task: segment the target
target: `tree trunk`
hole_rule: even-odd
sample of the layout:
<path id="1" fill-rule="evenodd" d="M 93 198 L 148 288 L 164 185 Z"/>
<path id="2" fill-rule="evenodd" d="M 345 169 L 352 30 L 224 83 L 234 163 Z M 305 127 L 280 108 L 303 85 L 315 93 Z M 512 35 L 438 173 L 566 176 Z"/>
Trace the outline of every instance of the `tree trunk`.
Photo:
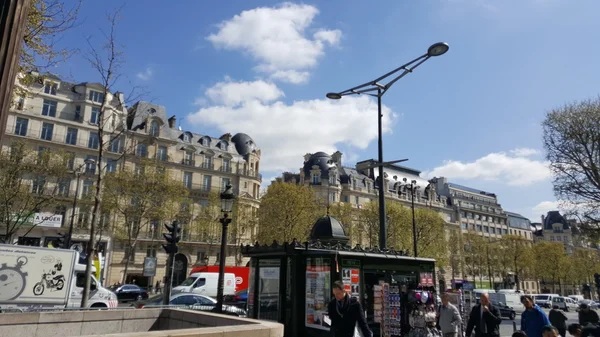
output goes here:
<path id="1" fill-rule="evenodd" d="M 129 242 L 128 245 L 128 249 L 125 255 L 125 262 L 124 269 L 121 282 L 122 284 L 126 284 L 128 269 L 132 253 L 133 249 L 131 244 Z"/>
<path id="2" fill-rule="evenodd" d="M 81 308 L 87 308 L 91 285 L 92 276 L 91 273 L 96 249 L 95 238 L 96 223 L 99 211 L 101 187 L 102 177 L 101 172 L 102 154 L 101 156 L 102 151 L 99 151 L 99 159 L 96 165 L 99 170 L 97 179 L 93 211 L 89 233 L 89 240 L 86 248 L 87 260 L 84 283 L 84 289 L 82 295 Z"/>

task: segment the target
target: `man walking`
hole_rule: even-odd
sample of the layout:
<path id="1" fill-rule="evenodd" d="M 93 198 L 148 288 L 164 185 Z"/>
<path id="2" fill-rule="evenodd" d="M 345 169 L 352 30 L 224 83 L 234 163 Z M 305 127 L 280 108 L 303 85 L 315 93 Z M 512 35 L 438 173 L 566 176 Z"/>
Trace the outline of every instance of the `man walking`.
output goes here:
<path id="1" fill-rule="evenodd" d="M 475 331 L 475 337 L 500 337 L 499 326 L 502 320 L 499 309 L 492 305 L 489 300 L 489 295 L 486 293 L 482 293 L 480 299 L 480 304 L 475 305 L 471 311 L 466 330 L 466 337 L 470 337 L 472 332 Z"/>
<path id="2" fill-rule="evenodd" d="M 551 324 L 557 329 L 560 336 L 565 337 L 566 337 L 567 326 L 566 321 L 567 323 L 568 318 L 565 313 L 561 310 L 559 309 L 558 305 L 553 305 L 553 307 L 550 311 L 548 317 Z"/>
<path id="3" fill-rule="evenodd" d="M 547 316 L 543 310 L 538 306 L 534 303 L 533 298 L 529 295 L 521 296 L 521 302 L 524 306 L 526 310 L 522 313 L 521 324 L 521 330 L 525 332 L 528 337 L 542 337 L 544 327 L 551 324 Z"/>
<path id="4" fill-rule="evenodd" d="M 342 281 L 335 281 L 332 288 L 334 297 L 328 305 L 328 315 L 331 320 L 331 327 L 335 337 L 353 337 L 357 325 L 363 337 L 372 337 L 372 333 L 368 326 L 361 306 L 357 299 L 349 296 L 344 289 L 344 285 Z"/>
<path id="5" fill-rule="evenodd" d="M 444 292 L 441 297 L 442 304 L 440 308 L 439 315 L 439 325 L 443 335 L 443 337 L 457 337 L 459 327 L 462 323 L 462 319 L 458 310 L 453 304 L 449 303 L 448 294 Z"/>
<path id="6" fill-rule="evenodd" d="M 580 305 L 580 309 L 578 314 L 579 324 L 583 326 L 585 326 L 591 323 L 591 324 L 598 325 L 600 320 L 598 313 L 596 313 L 596 311 L 590 309 L 589 305 L 587 303 L 583 303 Z"/>

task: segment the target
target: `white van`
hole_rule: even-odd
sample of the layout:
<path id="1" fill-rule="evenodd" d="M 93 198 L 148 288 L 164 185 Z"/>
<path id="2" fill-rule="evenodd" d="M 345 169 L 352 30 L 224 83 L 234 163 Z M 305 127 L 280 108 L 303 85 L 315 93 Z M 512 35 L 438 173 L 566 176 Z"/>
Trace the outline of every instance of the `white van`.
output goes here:
<path id="1" fill-rule="evenodd" d="M 557 294 L 536 294 L 534 298 L 535 302 L 535 304 L 543 308 L 551 308 L 552 306 L 552 299 L 555 297 L 559 297 L 559 295 Z"/>
<path id="2" fill-rule="evenodd" d="M 217 297 L 218 281 L 218 273 L 208 273 L 202 272 L 192 274 L 178 286 L 172 289 L 173 294 L 181 292 L 190 292 L 211 297 Z M 231 273 L 224 273 L 224 288 L 223 295 L 235 295 L 235 274 Z"/>

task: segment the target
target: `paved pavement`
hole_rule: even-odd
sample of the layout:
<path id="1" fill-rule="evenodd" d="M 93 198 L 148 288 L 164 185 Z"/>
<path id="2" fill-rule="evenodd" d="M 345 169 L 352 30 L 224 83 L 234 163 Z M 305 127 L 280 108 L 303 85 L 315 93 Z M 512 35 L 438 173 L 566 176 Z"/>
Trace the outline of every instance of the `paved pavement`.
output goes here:
<path id="1" fill-rule="evenodd" d="M 513 321 L 504 317 L 500 327 L 500 331 L 501 337 L 511 337 L 513 332 Z M 578 323 L 578 315 L 576 311 L 571 311 L 566 313 L 568 318 L 567 325 L 573 323 Z M 517 316 L 514 322 L 516 322 L 516 327 L 518 331 L 520 329 L 521 319 L 521 314 L 517 312 Z M 549 310 L 544 308 L 544 311 L 548 314 Z"/>

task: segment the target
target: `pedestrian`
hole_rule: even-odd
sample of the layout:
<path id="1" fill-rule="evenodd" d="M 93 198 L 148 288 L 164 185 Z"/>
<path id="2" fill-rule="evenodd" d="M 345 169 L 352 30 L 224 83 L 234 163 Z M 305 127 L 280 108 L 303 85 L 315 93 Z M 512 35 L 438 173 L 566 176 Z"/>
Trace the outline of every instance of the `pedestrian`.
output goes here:
<path id="1" fill-rule="evenodd" d="M 548 317 L 551 324 L 557 329 L 561 337 L 566 337 L 567 324 L 566 323 L 568 319 L 566 315 L 563 311 L 559 309 L 558 305 L 553 305 L 553 307 L 550 311 Z"/>
<path id="2" fill-rule="evenodd" d="M 527 337 L 526 333 L 525 332 L 521 330 L 519 330 L 515 331 L 512 335 L 512 337 Z"/>
<path id="3" fill-rule="evenodd" d="M 568 333 L 575 337 L 600 337 L 600 327 L 597 326 L 592 324 L 588 325 L 584 327 L 583 328 L 581 324 L 573 323 L 568 326 Z"/>
<path id="4" fill-rule="evenodd" d="M 475 331 L 475 337 L 500 337 L 499 326 L 502 320 L 499 309 L 492 305 L 489 300 L 489 296 L 486 292 L 480 295 L 480 303 L 474 306 L 470 314 L 466 330 L 466 337 L 470 337 L 472 332 Z"/>
<path id="5" fill-rule="evenodd" d="M 331 327 L 334 337 L 351 337 L 355 336 L 355 329 L 357 329 L 361 332 L 363 337 L 372 337 L 372 333 L 368 326 L 367 322 L 364 315 L 362 307 L 357 299 L 349 296 L 345 290 L 344 285 L 342 281 L 334 281 L 332 289 L 334 297 L 328 305 L 328 315 L 331 320 Z"/>
<path id="6" fill-rule="evenodd" d="M 462 319 L 458 310 L 453 304 L 449 303 L 449 295 L 446 293 L 442 293 L 441 300 L 442 304 L 439 311 L 439 325 L 442 333 L 444 337 L 457 337 L 459 327 L 462 323 Z"/>
<path id="7" fill-rule="evenodd" d="M 544 326 L 551 325 L 547 315 L 545 313 L 539 306 L 534 303 L 533 298 L 529 295 L 522 295 L 521 298 L 521 303 L 524 305 L 525 309 L 521 316 L 521 330 L 525 331 L 528 337 L 542 337 L 542 334 Z"/>
<path id="8" fill-rule="evenodd" d="M 547 325 L 542 328 L 542 336 L 545 337 L 559 337 L 559 333 L 556 327 L 555 327 L 551 325 Z"/>
<path id="9" fill-rule="evenodd" d="M 161 293 L 161 285 L 160 280 L 157 280 L 155 288 L 155 290 L 157 294 L 160 293 Z"/>
<path id="10" fill-rule="evenodd" d="M 583 303 L 580 305 L 580 309 L 578 314 L 579 322 L 580 325 L 585 326 L 589 324 L 590 323 L 596 325 L 598 325 L 600 321 L 599 315 L 595 311 L 591 309 L 587 303 Z"/>

